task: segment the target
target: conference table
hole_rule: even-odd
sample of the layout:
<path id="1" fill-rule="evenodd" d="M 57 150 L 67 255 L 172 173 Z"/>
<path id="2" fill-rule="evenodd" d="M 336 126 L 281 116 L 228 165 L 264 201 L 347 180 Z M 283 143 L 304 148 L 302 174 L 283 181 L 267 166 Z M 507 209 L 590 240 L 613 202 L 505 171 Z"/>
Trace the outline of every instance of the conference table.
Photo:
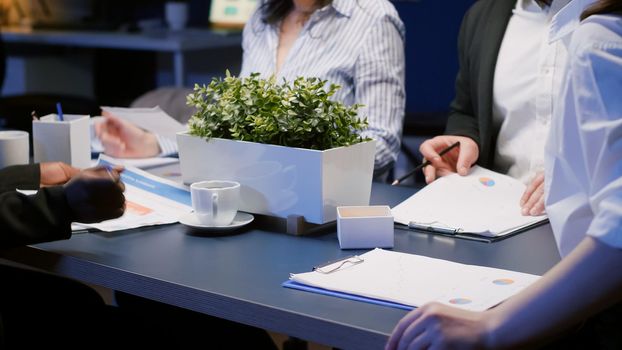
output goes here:
<path id="1" fill-rule="evenodd" d="M 272 230 L 256 221 L 242 228 L 221 236 L 194 230 L 180 224 L 148 227 L 110 233 L 92 233 L 76 234 L 68 240 L 29 246 L 0 253 L 2 258 L 112 289 L 307 340 L 343 349 L 382 349 L 396 323 L 406 314 L 404 310 L 281 287 L 291 273 L 306 272 L 318 264 L 361 252 L 365 250 L 340 250 L 334 225 L 313 235 L 294 236 Z M 478 242 L 395 228 L 395 250 L 469 264 L 494 267 L 541 275 L 560 260 L 551 230 L 548 224 L 494 243 Z M 412 195 L 417 189 L 373 183 L 371 203 L 393 206 Z"/>

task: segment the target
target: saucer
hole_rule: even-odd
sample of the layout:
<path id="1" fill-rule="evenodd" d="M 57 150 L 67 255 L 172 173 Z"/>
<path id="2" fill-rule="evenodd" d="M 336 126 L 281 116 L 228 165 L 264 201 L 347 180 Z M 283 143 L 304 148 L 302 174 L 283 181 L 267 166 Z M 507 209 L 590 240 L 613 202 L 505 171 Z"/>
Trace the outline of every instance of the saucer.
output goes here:
<path id="1" fill-rule="evenodd" d="M 200 223 L 194 212 L 188 213 L 183 215 L 179 218 L 179 222 L 184 225 L 197 229 L 211 231 L 224 231 L 236 229 L 240 227 L 244 226 L 248 224 L 254 220 L 254 215 L 244 212 L 238 211 L 235 216 L 233 220 L 229 225 L 221 226 L 211 226 Z"/>

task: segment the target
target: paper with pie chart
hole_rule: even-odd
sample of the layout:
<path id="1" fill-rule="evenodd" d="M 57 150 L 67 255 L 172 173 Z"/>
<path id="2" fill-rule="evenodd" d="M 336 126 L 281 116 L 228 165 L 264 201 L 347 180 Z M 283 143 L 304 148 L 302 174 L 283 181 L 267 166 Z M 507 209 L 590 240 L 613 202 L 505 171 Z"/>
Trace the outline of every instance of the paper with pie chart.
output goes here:
<path id="1" fill-rule="evenodd" d="M 547 220 L 547 216 L 522 216 L 519 201 L 526 187 L 523 183 L 511 177 L 475 165 L 467 176 L 462 176 L 455 174 L 442 177 L 422 189 L 392 209 L 392 213 L 396 223 L 407 225 L 415 222 L 421 226 L 447 228 L 454 229 L 461 233 L 471 233 L 491 237 L 502 236 L 521 229 Z"/>
<path id="2" fill-rule="evenodd" d="M 344 264 L 332 273 L 323 273 L 315 271 L 291 275 L 290 279 L 299 284 L 320 288 L 312 291 L 322 292 L 328 290 L 416 307 L 434 301 L 468 310 L 483 311 L 496 305 L 522 290 L 537 280 L 540 276 L 495 268 L 464 264 L 412 254 L 385 250 L 378 248 L 358 256 L 364 261 L 356 264 Z M 329 264 L 326 269 L 333 269 Z"/>

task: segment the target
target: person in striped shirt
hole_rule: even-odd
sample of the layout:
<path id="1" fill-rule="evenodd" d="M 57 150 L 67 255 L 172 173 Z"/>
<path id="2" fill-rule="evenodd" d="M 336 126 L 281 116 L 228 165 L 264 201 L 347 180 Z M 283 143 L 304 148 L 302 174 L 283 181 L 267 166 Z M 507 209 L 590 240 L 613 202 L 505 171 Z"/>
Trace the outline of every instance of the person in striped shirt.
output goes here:
<path id="1" fill-rule="evenodd" d="M 256 71 L 263 77 L 276 76 L 277 80 L 286 79 L 292 82 L 297 76 L 316 77 L 341 86 L 333 98 L 347 105 L 357 103 L 365 105 L 359 111 L 359 116 L 368 118 L 369 126 L 361 135 L 376 139 L 375 175 L 381 175 L 393 166 L 399 154 L 405 105 L 405 68 L 404 47 L 405 27 L 392 4 L 387 0 L 288 0 L 263 0 L 245 26 L 242 39 L 243 57 L 240 76 L 245 77 Z M 119 157 L 146 157 L 176 153 L 177 147 L 173 140 L 168 140 L 149 133 L 113 116 L 107 116 L 106 120 L 97 127 L 97 133 L 107 154 Z"/>

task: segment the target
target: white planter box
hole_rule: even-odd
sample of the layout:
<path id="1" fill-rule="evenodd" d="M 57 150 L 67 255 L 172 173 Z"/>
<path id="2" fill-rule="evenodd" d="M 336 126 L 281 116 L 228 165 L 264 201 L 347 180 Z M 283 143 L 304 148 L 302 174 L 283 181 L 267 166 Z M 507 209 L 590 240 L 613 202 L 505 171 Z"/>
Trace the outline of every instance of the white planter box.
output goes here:
<path id="1" fill-rule="evenodd" d="M 241 183 L 241 197 L 240 210 L 253 213 L 286 218 L 290 215 L 303 216 L 306 222 L 320 224 L 336 220 L 336 206 L 357 206 L 369 204 L 375 152 L 375 141 L 364 142 L 350 146 L 321 151 L 215 138 L 207 140 L 185 133 L 177 133 L 177 139 L 183 182 L 187 184 L 204 180 L 233 180 Z"/>

